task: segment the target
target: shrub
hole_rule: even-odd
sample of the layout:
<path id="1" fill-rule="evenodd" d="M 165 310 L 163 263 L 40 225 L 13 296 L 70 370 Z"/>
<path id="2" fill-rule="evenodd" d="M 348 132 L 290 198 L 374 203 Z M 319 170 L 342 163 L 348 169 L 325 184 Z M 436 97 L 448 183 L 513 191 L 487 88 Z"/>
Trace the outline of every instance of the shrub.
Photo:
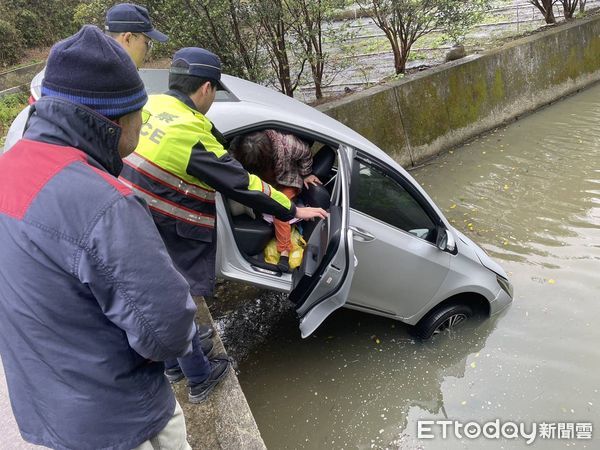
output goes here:
<path id="1" fill-rule="evenodd" d="M 25 91 L 19 93 L 11 94 L 1 97 L 0 98 L 0 147 L 2 147 L 4 142 L 5 136 L 13 120 L 23 108 L 27 105 L 28 95 Z"/>
<path id="2" fill-rule="evenodd" d="M 0 19 L 0 36 L 2 36 L 2 44 L 0 47 L 0 67 L 6 67 L 13 64 L 18 61 L 21 55 L 22 47 L 22 42 L 19 34 L 16 28 L 10 23 L 4 20 Z"/>
<path id="3" fill-rule="evenodd" d="M 40 17 L 35 13 L 28 9 L 22 9 L 17 11 L 15 17 L 15 28 L 20 31 L 23 46 L 27 48 L 45 44 L 44 27 L 40 26 Z"/>

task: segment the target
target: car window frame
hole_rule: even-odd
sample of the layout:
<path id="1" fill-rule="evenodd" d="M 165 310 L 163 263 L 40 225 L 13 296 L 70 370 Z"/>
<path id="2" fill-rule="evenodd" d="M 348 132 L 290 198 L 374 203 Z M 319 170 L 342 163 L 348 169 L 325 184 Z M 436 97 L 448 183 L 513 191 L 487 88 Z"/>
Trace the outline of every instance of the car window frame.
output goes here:
<path id="1" fill-rule="evenodd" d="M 401 232 L 418 239 L 423 242 L 436 246 L 437 230 L 441 227 L 445 228 L 445 224 L 429 202 L 416 187 L 399 172 L 389 165 L 361 150 L 358 149 L 352 161 L 351 187 L 350 185 L 350 210 L 363 215 Z M 424 239 L 397 226 L 375 217 L 352 206 L 352 201 L 353 195 L 352 186 L 361 185 L 357 179 L 359 174 L 355 167 L 355 162 L 362 162 L 377 169 L 397 183 L 415 200 L 432 222 L 436 230 L 435 236 L 430 240 Z"/>
<path id="2" fill-rule="evenodd" d="M 267 129 L 271 129 L 282 132 L 291 133 L 304 140 L 313 140 L 330 146 L 334 148 L 334 150 L 339 151 L 340 146 L 345 144 L 328 136 L 303 127 L 294 125 L 287 122 L 271 120 L 267 120 L 240 127 L 223 132 L 224 137 L 229 141 L 235 136 L 242 134 L 246 134 Z"/>

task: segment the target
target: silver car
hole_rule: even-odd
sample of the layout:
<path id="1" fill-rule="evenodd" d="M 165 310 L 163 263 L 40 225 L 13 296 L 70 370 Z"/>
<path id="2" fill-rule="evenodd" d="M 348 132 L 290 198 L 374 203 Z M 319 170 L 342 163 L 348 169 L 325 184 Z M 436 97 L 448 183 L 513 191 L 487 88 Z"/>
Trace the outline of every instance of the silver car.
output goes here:
<path id="1" fill-rule="evenodd" d="M 222 81 L 227 90 L 219 92 L 208 116 L 228 139 L 240 134 L 271 128 L 294 133 L 312 144 L 314 155 L 314 169 L 325 185 L 310 189 L 302 195 L 307 204 L 329 208 L 329 219 L 304 225 L 304 236 L 309 236 L 301 267 L 292 273 L 281 273 L 262 259 L 263 249 L 273 236 L 273 226 L 240 205 L 217 195 L 218 236 L 217 274 L 225 278 L 247 282 L 265 288 L 289 293 L 289 298 L 296 305 L 302 337 L 308 337 L 336 309 L 345 307 L 398 320 L 412 326 L 417 336 L 426 339 L 443 330 L 454 327 L 474 314 L 494 315 L 508 306 L 512 300 L 512 286 L 505 271 L 476 244 L 453 227 L 419 184 L 387 154 L 362 136 L 328 116 L 307 105 L 259 85 L 234 77 L 223 75 Z M 149 93 L 162 93 L 168 89 L 168 70 L 141 70 L 141 74 Z M 21 136 L 29 112 L 25 109 L 11 126 L 6 144 L 7 149 Z M 38 99 L 43 72 L 32 81 L 32 98 Z"/>

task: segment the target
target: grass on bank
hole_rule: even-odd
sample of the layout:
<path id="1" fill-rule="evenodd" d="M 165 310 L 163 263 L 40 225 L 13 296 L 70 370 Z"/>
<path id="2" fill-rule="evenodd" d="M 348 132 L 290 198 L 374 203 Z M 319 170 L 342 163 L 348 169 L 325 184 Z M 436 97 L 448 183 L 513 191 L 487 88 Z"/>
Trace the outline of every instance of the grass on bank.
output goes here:
<path id="1" fill-rule="evenodd" d="M 24 92 L 20 92 L 0 97 L 0 147 L 4 146 L 5 137 L 12 122 L 18 114 L 28 103 L 28 93 Z"/>

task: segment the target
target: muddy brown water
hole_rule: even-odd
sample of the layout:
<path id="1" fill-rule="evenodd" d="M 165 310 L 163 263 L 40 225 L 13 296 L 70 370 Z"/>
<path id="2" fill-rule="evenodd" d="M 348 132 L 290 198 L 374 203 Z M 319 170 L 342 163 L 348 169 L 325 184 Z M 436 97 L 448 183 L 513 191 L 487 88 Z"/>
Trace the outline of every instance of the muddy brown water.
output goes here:
<path id="1" fill-rule="evenodd" d="M 443 155 L 412 172 L 453 224 L 485 248 L 509 273 L 516 289 L 513 305 L 499 317 L 471 324 L 451 334 L 443 334 L 426 343 L 413 340 L 404 324 L 347 310 L 337 311 L 311 338 L 301 340 L 295 319 L 284 318 L 267 341 L 241 365 L 240 380 L 268 449 L 343 449 L 398 448 L 446 449 L 473 448 L 600 448 L 600 177 L 600 86 L 596 86 Z M 475 439 L 441 438 L 439 431 L 434 439 L 417 439 L 417 421 L 447 419 L 463 422 L 524 422 L 529 432 L 533 423 L 555 424 L 555 439 L 543 438 L 540 430 L 533 444 L 528 446 L 523 438 Z M 580 439 L 586 434 L 571 432 L 578 423 L 593 423 L 592 439 Z"/>

